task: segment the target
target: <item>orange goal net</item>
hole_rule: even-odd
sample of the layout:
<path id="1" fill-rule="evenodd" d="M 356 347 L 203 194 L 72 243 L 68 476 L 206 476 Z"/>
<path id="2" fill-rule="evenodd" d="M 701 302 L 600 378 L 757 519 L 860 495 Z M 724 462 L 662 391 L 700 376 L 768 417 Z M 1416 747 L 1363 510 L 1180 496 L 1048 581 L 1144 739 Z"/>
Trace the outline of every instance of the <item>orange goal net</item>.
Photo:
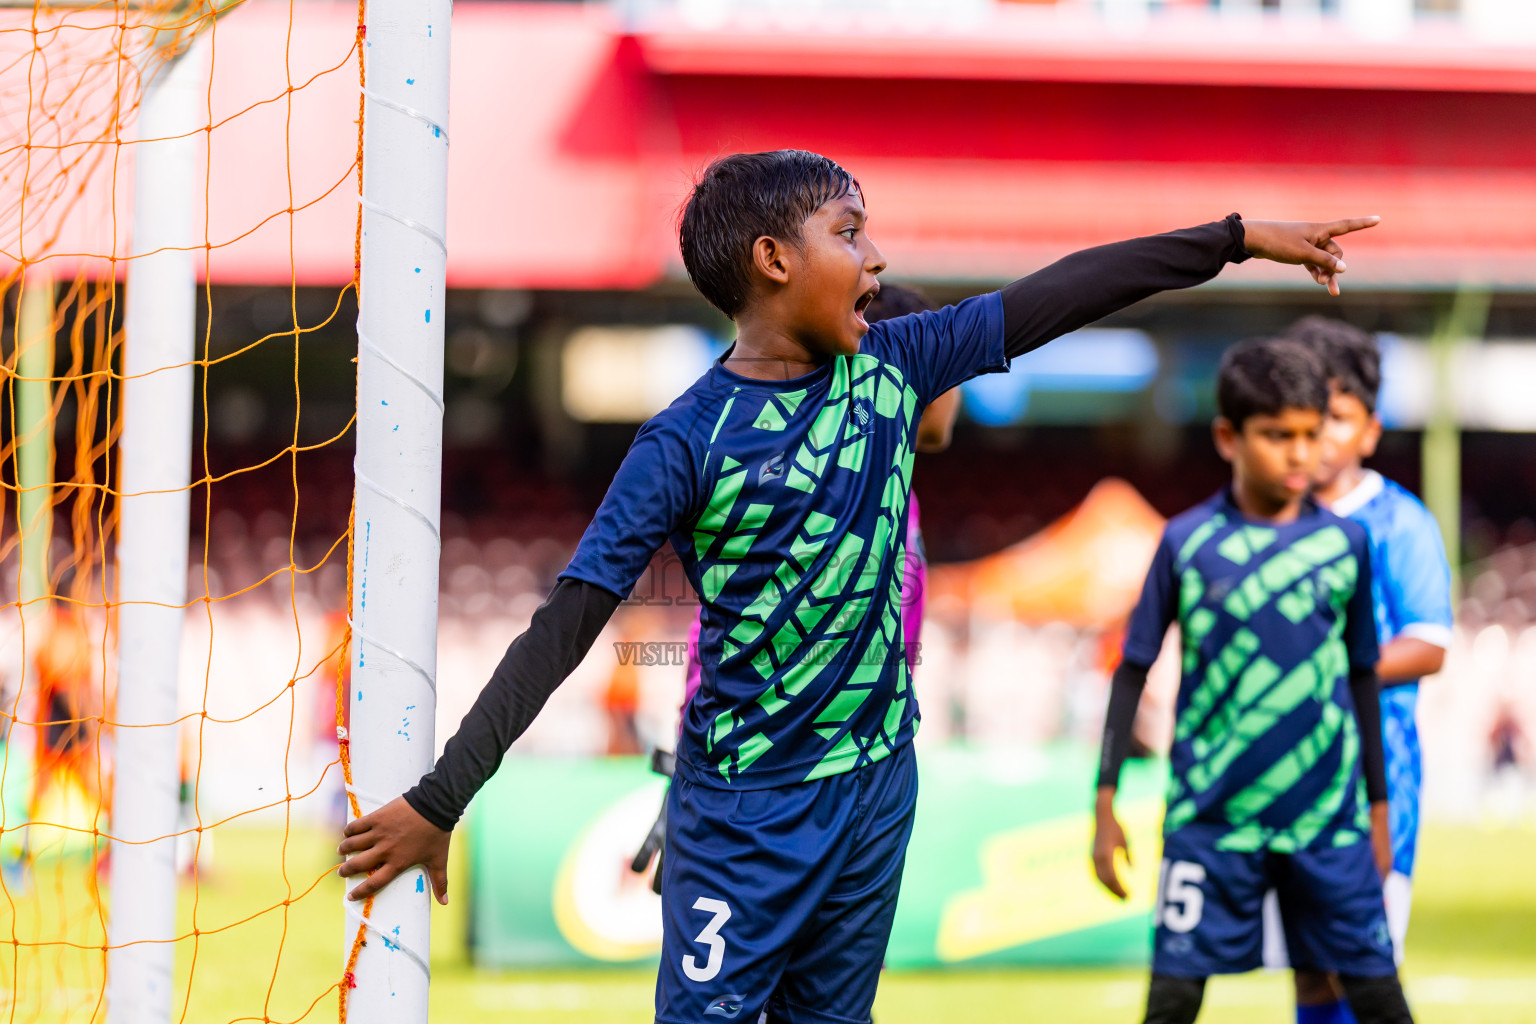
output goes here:
<path id="1" fill-rule="evenodd" d="M 217 5 L 155 1 L 0 7 L 0 570 L 0 1021 L 86 1022 L 109 1019 L 113 860 L 121 856 L 113 805 L 119 740 L 118 666 L 123 585 L 118 566 L 124 402 L 136 376 L 128 372 L 130 282 L 152 264 L 134 215 L 146 85 L 177 62 L 198 93 L 185 204 L 195 299 L 191 392 L 185 602 L 178 602 L 176 715 L 156 723 L 181 764 L 177 827 L 154 840 L 173 848 L 178 877 L 172 938 L 171 1019 L 195 1022 L 333 1020 L 344 997 L 341 894 L 333 846 L 345 815 L 343 734 L 355 382 L 362 11 L 339 5 L 243 0 Z M 179 575 L 180 551 L 162 553 Z"/>

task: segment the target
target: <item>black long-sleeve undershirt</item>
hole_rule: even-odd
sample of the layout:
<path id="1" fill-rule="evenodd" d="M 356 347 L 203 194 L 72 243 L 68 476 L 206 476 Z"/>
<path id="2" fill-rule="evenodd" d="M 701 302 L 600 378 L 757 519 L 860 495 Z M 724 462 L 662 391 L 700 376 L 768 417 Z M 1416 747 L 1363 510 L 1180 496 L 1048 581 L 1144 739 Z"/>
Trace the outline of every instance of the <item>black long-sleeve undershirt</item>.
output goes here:
<path id="1" fill-rule="evenodd" d="M 1192 287 L 1215 277 L 1227 263 L 1240 263 L 1251 256 L 1243 246 L 1244 230 L 1238 213 L 1221 220 L 1185 229 L 1113 243 L 1077 252 L 1002 288 L 1006 356 L 1015 357 L 1161 291 Z"/>
<path id="2" fill-rule="evenodd" d="M 1098 786 L 1117 787 L 1122 767 L 1129 754 L 1135 717 L 1149 671 L 1148 667 L 1122 661 L 1113 674 L 1099 765 Z M 1378 680 L 1374 668 L 1355 668 L 1350 673 L 1349 682 L 1361 738 L 1360 755 L 1368 802 L 1375 803 L 1388 800 L 1380 709 Z"/>
<path id="3" fill-rule="evenodd" d="M 1361 737 L 1360 758 L 1365 781 L 1367 798 L 1371 804 L 1388 801 L 1383 734 L 1381 721 L 1379 680 L 1374 667 L 1352 669 L 1349 682 Z"/>
<path id="4" fill-rule="evenodd" d="M 1150 668 L 1122 660 L 1112 676 L 1110 698 L 1106 715 L 1099 765 L 1098 786 L 1117 787 L 1122 767 L 1130 752 L 1134 723 Z"/>
<path id="5" fill-rule="evenodd" d="M 435 765 L 403 798 L 421 815 L 444 832 L 452 829 L 471 799 L 496 770 L 510 745 L 524 732 L 557 687 L 578 666 L 621 601 L 617 595 L 592 583 L 568 578 L 559 581 L 547 600 L 535 611 L 527 630 L 514 640 Z"/>
<path id="6" fill-rule="evenodd" d="M 408 803 L 434 826 L 449 831 L 457 821 L 472 797 L 497 768 L 509 747 L 525 730 L 553 692 L 581 662 L 621 599 L 603 588 L 574 579 L 564 579 L 535 614 L 527 631 L 514 641 L 430 773 L 404 795 Z M 1182 230 L 1110 244 L 1075 253 L 1003 288 L 1005 354 L 1017 356 L 1159 291 L 1193 286 L 1214 277 L 1226 263 L 1246 260 L 1241 221 L 1235 213 L 1224 220 Z"/>

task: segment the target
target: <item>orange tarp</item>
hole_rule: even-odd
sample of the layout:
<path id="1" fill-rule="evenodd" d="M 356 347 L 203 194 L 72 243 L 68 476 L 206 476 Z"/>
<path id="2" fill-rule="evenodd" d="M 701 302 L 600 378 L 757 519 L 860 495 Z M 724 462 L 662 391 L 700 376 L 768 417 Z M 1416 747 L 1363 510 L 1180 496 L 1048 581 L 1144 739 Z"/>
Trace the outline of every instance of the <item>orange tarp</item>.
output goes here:
<path id="1" fill-rule="evenodd" d="M 1111 627 L 1122 622 L 1136 603 L 1165 521 L 1127 481 L 1109 477 L 1096 485 L 1075 509 L 1037 534 L 992 555 L 968 563 L 934 567 L 931 573 L 936 590 L 967 599 L 972 606 L 1008 612 L 1025 622 L 1061 621 L 1081 626 Z"/>

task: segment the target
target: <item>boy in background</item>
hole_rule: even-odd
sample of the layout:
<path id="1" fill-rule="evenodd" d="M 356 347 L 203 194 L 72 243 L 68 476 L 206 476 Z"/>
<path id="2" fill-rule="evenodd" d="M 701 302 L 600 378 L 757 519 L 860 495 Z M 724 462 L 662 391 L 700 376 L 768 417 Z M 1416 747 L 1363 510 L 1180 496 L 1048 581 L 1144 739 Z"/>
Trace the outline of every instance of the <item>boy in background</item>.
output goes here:
<path id="1" fill-rule="evenodd" d="M 1375 454 L 1383 428 L 1376 410 L 1381 377 L 1379 349 L 1375 337 L 1340 320 L 1313 315 L 1295 323 L 1286 335 L 1312 348 L 1325 363 L 1331 390 L 1313 496 L 1333 512 L 1360 524 L 1367 532 L 1371 551 L 1374 615 L 1382 652 L 1377 666 L 1389 796 L 1392 863 L 1384 884 L 1387 916 L 1396 956 L 1401 963 L 1409 916 L 1418 829 L 1422 766 L 1415 716 L 1419 679 L 1440 671 L 1452 636 L 1451 575 L 1439 526 L 1425 506 L 1406 489 L 1362 465 Z M 1298 968 L 1295 973 L 1298 1024 L 1351 1024 L 1355 1020 L 1334 977 Z M 1283 935 L 1270 925 L 1267 917 L 1266 963 L 1273 967 L 1287 964 Z"/>
<path id="2" fill-rule="evenodd" d="M 700 293 L 739 326 L 735 345 L 674 403 L 642 426 L 566 571 L 507 653 L 430 773 L 407 793 L 347 825 L 341 876 L 367 875 L 347 895 L 364 900 L 413 865 L 423 865 L 439 900 L 445 900 L 448 845 L 454 823 L 553 691 L 580 662 L 659 549 L 670 542 L 702 604 L 701 645 L 722 655 L 687 707 L 668 804 L 662 887 L 663 939 L 656 994 L 656 1021 L 690 1024 L 709 1018 L 848 1024 L 868 1021 L 891 927 L 915 808 L 917 777 L 911 742 L 919 717 L 901 644 L 901 591 L 914 438 L 918 417 L 931 402 L 960 383 L 1157 291 L 1196 285 L 1252 255 L 1303 265 L 1335 295 L 1343 262 L 1335 236 L 1375 225 L 1376 217 L 1314 224 L 1224 219 L 1189 229 L 1083 250 L 1003 288 L 936 311 L 867 324 L 885 260 L 869 236 L 863 194 L 848 171 L 816 153 L 785 150 L 723 157 L 703 172 L 679 224 L 683 264 Z"/>
<path id="3" fill-rule="evenodd" d="M 1113 859 L 1127 844 L 1112 804 L 1140 696 L 1170 623 L 1179 621 L 1184 669 L 1177 704 L 1146 1024 L 1188 1024 L 1196 1019 L 1209 975 L 1250 971 L 1262 965 L 1262 908 L 1266 892 L 1275 889 L 1292 959 L 1299 967 L 1335 973 L 1361 1023 L 1408 1024 L 1411 1019 L 1396 972 L 1381 889 L 1391 853 L 1376 676 L 1378 649 L 1372 606 L 1370 556 L 1364 529 L 1322 508 L 1308 497 L 1317 469 L 1329 387 L 1321 359 L 1299 342 L 1268 340 L 1237 344 L 1225 354 L 1219 370 L 1215 443 L 1234 474 L 1229 488 L 1168 522 L 1128 629 L 1123 661 L 1113 677 L 1097 795 L 1094 861 L 1099 880 L 1115 895 L 1125 898 Z"/>

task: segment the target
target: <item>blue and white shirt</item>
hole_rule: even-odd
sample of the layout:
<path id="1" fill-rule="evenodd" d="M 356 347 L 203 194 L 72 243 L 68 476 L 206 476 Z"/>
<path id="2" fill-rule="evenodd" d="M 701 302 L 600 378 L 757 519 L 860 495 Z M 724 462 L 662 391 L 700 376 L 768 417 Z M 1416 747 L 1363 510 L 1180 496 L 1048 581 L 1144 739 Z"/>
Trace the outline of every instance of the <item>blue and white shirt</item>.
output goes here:
<path id="1" fill-rule="evenodd" d="M 1329 506 L 1332 512 L 1366 527 L 1373 570 L 1373 597 L 1378 637 L 1382 644 L 1398 637 L 1409 637 L 1449 649 L 1453 620 L 1450 570 L 1439 525 L 1427 508 L 1410 492 L 1374 471 L 1368 471 L 1357 487 Z"/>

